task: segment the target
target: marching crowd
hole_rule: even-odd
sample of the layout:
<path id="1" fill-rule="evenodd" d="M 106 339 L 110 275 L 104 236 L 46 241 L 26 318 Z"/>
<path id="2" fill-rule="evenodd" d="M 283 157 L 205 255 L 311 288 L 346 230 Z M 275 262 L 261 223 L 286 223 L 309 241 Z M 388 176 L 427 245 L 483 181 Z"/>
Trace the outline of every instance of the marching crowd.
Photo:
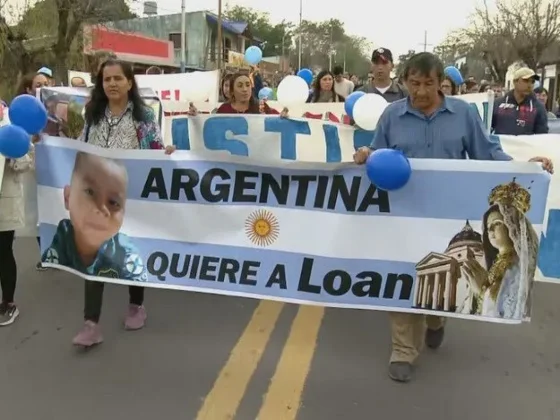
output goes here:
<path id="1" fill-rule="evenodd" d="M 466 101 L 453 97 L 459 94 L 493 89 L 496 94 L 492 125 L 495 134 L 536 134 L 548 132 L 545 89 L 534 90 L 535 83 L 539 78 L 532 69 L 522 68 L 515 73 L 513 90 L 503 94 L 500 86 L 468 80 L 460 87 L 447 75 L 440 59 L 431 53 L 420 53 L 413 56 L 405 63 L 403 72 L 396 81 L 390 77 L 394 67 L 392 52 L 384 47 L 373 51 L 371 79 L 360 87 L 357 78 L 345 77 L 341 68 L 321 71 L 312 83 L 308 102 L 317 103 L 342 102 L 355 90 L 381 95 L 390 103 L 379 120 L 371 146 L 358 149 L 353 157 L 356 164 L 363 164 L 373 150 L 383 148 L 399 148 L 410 158 L 468 159 L 507 161 L 513 159 L 502 150 L 499 141 L 489 135 L 478 113 Z M 85 126 L 78 140 L 109 149 L 159 149 L 168 155 L 175 151 L 175 146 L 165 146 L 153 112 L 142 100 L 130 64 L 108 56 L 98 64 L 90 99 L 85 108 Z M 6 162 L 0 198 L 0 277 L 2 293 L 0 308 L 0 327 L 12 324 L 20 314 L 15 302 L 17 267 L 13 249 L 15 231 L 24 226 L 24 193 L 20 173 L 34 169 L 34 152 L 33 146 L 27 156 Z M 438 348 L 444 340 L 445 318 L 399 313 L 391 313 L 392 351 L 389 366 L 389 377 L 400 382 L 408 382 L 412 377 L 414 363 L 425 344 L 432 349 Z M 214 112 L 226 114 L 279 114 L 257 96 L 264 83 L 257 70 L 249 74 L 238 73 L 226 75 L 221 82 L 222 104 Z M 104 282 L 85 281 L 84 310 L 84 324 L 72 341 L 76 346 L 89 347 L 103 342 L 100 324 Z M 131 285 L 124 324 L 129 331 L 144 328 L 147 315 L 144 305 L 144 288 Z M 18 93 L 36 94 L 37 89 L 53 84 L 52 71 L 45 68 L 22 79 Z M 92 194 L 92 204 L 99 220 L 111 220 L 119 211 L 106 196 Z M 545 170 L 553 172 L 553 164 L 547 157 L 534 157 L 532 161 L 541 163 Z M 86 266 L 92 264 L 96 255 L 81 261 Z M 278 115 L 287 119 L 289 110 L 285 109 Z M 197 109 L 191 104 L 189 114 L 196 115 Z M 32 139 L 34 144 L 42 140 L 37 136 Z"/>

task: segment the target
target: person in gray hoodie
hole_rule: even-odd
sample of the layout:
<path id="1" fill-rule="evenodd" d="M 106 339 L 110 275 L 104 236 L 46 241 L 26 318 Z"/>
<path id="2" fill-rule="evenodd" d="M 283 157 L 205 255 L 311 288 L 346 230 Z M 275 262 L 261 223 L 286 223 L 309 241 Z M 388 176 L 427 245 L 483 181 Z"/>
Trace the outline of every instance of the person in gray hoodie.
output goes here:
<path id="1" fill-rule="evenodd" d="M 372 81 L 358 90 L 367 93 L 373 93 L 381 95 L 389 103 L 402 99 L 408 96 L 408 93 L 405 87 L 401 85 L 395 80 L 391 80 L 391 72 L 394 68 L 392 52 L 388 49 L 384 48 L 378 48 L 373 51 L 371 60 L 373 77 Z"/>
<path id="2" fill-rule="evenodd" d="M 547 111 L 543 105 L 536 97 L 533 91 L 535 81 L 539 80 L 539 76 L 532 70 L 528 68 L 521 68 L 514 72 L 513 78 L 514 88 L 504 96 L 495 100 L 492 121 L 492 129 L 494 134 L 513 135 L 521 135 L 544 134 L 549 132 Z"/>

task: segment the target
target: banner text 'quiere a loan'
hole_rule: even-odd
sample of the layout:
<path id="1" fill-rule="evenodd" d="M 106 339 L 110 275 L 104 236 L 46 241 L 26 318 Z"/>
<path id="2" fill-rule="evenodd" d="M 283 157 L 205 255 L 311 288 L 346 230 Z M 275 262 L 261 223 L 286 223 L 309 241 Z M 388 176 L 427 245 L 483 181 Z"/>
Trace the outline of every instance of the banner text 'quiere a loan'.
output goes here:
<path id="1" fill-rule="evenodd" d="M 257 260 L 243 260 L 210 256 L 173 253 L 171 256 L 161 251 L 152 252 L 147 261 L 147 268 L 148 272 L 162 282 L 167 280 L 167 276 L 177 279 L 186 278 L 200 282 L 202 288 L 204 283 L 210 282 L 227 283 L 245 286 L 257 286 L 260 282 L 264 282 L 266 288 L 277 288 L 283 290 L 296 290 L 301 293 L 322 294 L 337 296 L 351 295 L 358 298 L 380 298 L 392 300 L 396 299 L 406 301 L 410 299 L 414 282 L 413 278 L 410 274 L 389 273 L 385 275 L 372 270 L 365 270 L 354 274 L 342 269 L 323 270 L 315 265 L 314 257 L 303 257 L 298 268 L 300 278 L 288 279 L 287 274 L 286 264 L 275 264 L 271 271 L 266 273 L 262 272 L 261 262 Z M 399 285 L 400 291 L 399 296 L 394 296 Z M 298 283 L 295 285 L 289 283 L 294 281 Z"/>

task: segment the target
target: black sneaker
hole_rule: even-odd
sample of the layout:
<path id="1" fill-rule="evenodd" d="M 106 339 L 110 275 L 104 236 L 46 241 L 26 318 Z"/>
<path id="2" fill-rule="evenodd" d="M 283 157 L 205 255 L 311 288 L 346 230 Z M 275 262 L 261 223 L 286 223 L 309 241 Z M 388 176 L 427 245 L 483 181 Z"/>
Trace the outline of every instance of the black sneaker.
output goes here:
<path id="1" fill-rule="evenodd" d="M 16 305 L 14 304 L 0 303 L 0 326 L 7 326 L 12 324 L 16 319 L 19 315 L 19 311 Z"/>
<path id="2" fill-rule="evenodd" d="M 39 261 L 36 265 L 36 270 L 39 271 L 46 271 L 47 269 L 47 267 L 42 266 L 42 263 L 40 262 Z"/>

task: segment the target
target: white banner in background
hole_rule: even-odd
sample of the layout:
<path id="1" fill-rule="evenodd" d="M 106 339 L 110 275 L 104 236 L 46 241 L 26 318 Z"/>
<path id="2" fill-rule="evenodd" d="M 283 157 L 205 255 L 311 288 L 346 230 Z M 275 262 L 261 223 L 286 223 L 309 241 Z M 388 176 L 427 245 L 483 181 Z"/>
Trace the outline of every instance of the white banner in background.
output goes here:
<path id="1" fill-rule="evenodd" d="M 199 71 L 195 72 L 157 75 L 136 75 L 136 80 L 140 88 L 151 88 L 156 92 L 162 101 L 180 101 L 187 104 L 187 110 L 189 102 L 197 102 L 215 104 L 211 106 L 212 110 L 219 99 L 220 73 L 217 71 Z"/>
<path id="2" fill-rule="evenodd" d="M 339 122 L 343 122 L 343 117 L 346 113 L 344 109 L 344 103 L 307 103 L 295 105 L 293 104 L 288 105 L 290 116 L 296 118 L 304 116 L 304 114 L 309 113 L 308 117 L 316 117 L 314 118 L 329 120 L 326 114 L 329 113 L 336 117 Z M 494 100 L 494 92 L 488 92 L 486 93 L 481 93 L 462 95 L 457 97 L 469 103 L 476 108 L 488 129 L 490 132 Z M 164 112 L 167 116 L 174 117 L 186 113 L 189 108 L 189 101 L 183 100 L 179 101 L 169 100 L 163 101 Z M 195 107 L 202 113 L 210 113 L 220 105 L 211 102 L 194 101 Z M 277 101 L 267 101 L 268 105 L 280 112 L 284 108 L 284 104 Z"/>

